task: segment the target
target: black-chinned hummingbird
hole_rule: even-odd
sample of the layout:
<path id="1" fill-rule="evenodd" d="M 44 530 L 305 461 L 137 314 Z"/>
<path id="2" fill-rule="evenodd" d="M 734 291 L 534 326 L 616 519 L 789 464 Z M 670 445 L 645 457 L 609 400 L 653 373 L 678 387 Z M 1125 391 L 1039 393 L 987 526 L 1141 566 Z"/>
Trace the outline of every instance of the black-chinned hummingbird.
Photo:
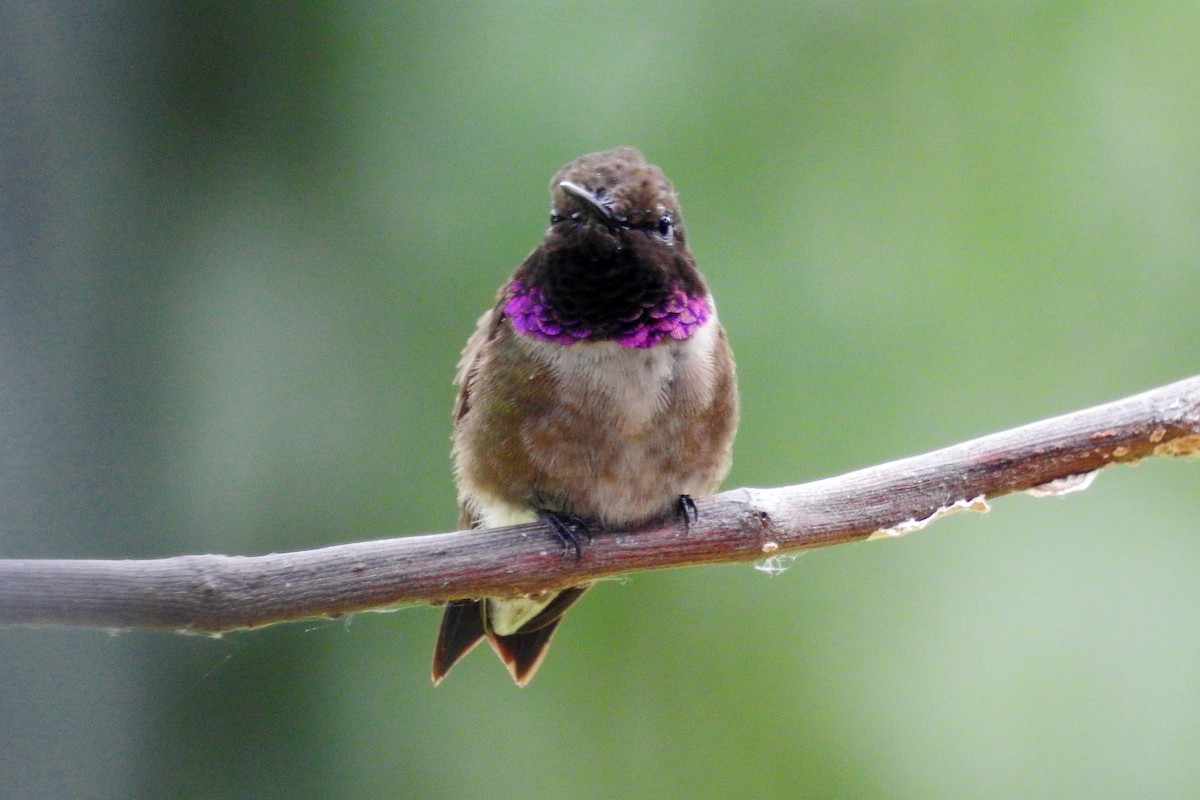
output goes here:
<path id="1" fill-rule="evenodd" d="M 495 306 L 480 318 L 458 365 L 452 449 L 463 527 L 499 527 L 544 519 L 579 554 L 576 525 L 617 530 L 688 511 L 693 499 L 712 494 L 729 470 L 738 409 L 734 361 L 712 297 L 689 249 L 675 191 L 665 175 L 633 148 L 621 147 L 576 158 L 551 179 L 552 212 L 544 238 L 500 289 Z M 537 670 L 564 611 L 590 587 L 586 585 L 515 598 L 476 598 L 453 601 L 445 605 L 431 672 L 435 683 L 480 640 L 486 639 L 519 685 L 527 684 Z"/>

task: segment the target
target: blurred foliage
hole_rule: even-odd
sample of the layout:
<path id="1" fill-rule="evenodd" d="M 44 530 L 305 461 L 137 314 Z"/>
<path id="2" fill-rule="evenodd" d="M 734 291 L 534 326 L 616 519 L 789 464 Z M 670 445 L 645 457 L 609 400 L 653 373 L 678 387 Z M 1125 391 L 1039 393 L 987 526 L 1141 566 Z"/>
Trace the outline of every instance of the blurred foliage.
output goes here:
<path id="1" fill-rule="evenodd" d="M 784 485 L 886 460 L 1144 389 L 1197 371 L 1200 240 L 1200 8 L 1172 3 L 378 3 L 0 4 L 0 556 L 145 557 L 190 552 L 255 553 L 450 528 L 456 515 L 447 453 L 453 364 L 476 316 L 544 229 L 549 175 L 574 155 L 622 143 L 639 145 L 678 185 L 692 240 L 738 354 L 745 413 L 729 485 Z M 0 795 L 7 797 L 633 797 L 776 796 L 938 798 L 1192 796 L 1200 789 L 1190 756 L 1200 747 L 1200 537 L 1195 463 L 1153 463 L 1105 472 L 1090 491 L 1058 500 L 1001 499 L 988 517 L 961 515 L 902 541 L 811 552 L 776 578 L 739 566 L 642 575 L 602 586 L 571 614 L 539 679 L 518 692 L 488 653 L 474 654 L 436 691 L 426 673 L 438 612 L 428 607 L 207 639 L 138 632 L 0 630 Z"/>

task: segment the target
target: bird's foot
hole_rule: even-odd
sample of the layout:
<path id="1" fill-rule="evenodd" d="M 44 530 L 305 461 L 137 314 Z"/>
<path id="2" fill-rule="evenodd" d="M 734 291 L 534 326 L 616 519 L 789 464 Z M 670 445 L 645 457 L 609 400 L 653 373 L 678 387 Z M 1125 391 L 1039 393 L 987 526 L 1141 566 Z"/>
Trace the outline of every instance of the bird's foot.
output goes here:
<path id="1" fill-rule="evenodd" d="M 686 532 L 690 527 L 690 523 L 698 521 L 699 517 L 697 506 L 693 498 L 689 495 L 681 494 L 678 498 L 676 506 L 676 515 L 682 518 Z"/>
<path id="2" fill-rule="evenodd" d="M 569 549 L 573 549 L 577 562 L 582 554 L 582 540 L 592 543 L 592 535 L 585 520 L 577 515 L 543 509 L 539 513 L 540 518 L 545 522 L 551 532 L 560 543 L 564 552 Z"/>

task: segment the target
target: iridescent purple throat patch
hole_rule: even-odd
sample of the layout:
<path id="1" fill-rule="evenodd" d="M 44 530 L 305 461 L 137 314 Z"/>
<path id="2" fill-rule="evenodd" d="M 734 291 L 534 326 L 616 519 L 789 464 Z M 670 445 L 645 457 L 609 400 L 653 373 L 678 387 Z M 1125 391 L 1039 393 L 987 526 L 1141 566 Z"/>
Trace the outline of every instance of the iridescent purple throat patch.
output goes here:
<path id="1" fill-rule="evenodd" d="M 687 340 L 709 318 L 710 308 L 705 297 L 689 297 L 683 290 L 676 288 L 659 303 L 645 303 L 634 313 L 620 320 L 619 326 L 613 331 L 606 333 L 603 338 L 627 347 L 650 348 L 666 339 Z M 504 313 L 511 319 L 516 330 L 543 340 L 569 345 L 592 337 L 594 330 L 579 321 L 566 318 L 544 305 L 541 290 L 535 287 L 527 287 L 519 281 L 511 283 L 512 296 L 504 306 Z"/>

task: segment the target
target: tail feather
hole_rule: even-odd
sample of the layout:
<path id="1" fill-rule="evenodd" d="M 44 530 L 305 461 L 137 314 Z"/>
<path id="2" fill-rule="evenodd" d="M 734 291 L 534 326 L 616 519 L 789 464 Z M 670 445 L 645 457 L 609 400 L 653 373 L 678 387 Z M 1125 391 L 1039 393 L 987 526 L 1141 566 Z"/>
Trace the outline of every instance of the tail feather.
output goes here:
<path id="1" fill-rule="evenodd" d="M 487 640 L 492 649 L 504 664 L 517 686 L 523 687 L 532 679 L 545 656 L 552 636 L 562 618 L 558 618 L 551 621 L 539 629 L 505 636 L 494 634 L 487 634 Z"/>
<path id="2" fill-rule="evenodd" d="M 563 590 L 540 612 L 517 632 L 509 635 L 496 634 L 486 629 L 486 600 L 467 600 L 453 601 L 446 604 L 435 652 L 432 674 L 435 685 L 441 681 L 453 665 L 470 651 L 485 636 L 490 646 L 503 663 L 518 686 L 524 686 L 532 679 L 544 658 L 553 635 L 565 611 L 586 592 L 590 585 L 582 585 Z"/>
<path id="3" fill-rule="evenodd" d="M 453 665 L 474 648 L 485 635 L 483 609 L 481 601 L 473 600 L 448 601 L 445 605 L 434 654 L 432 670 L 432 678 L 435 685 L 441 682 Z"/>
<path id="4" fill-rule="evenodd" d="M 562 590 L 532 619 L 522 627 L 520 633 L 527 633 L 547 626 L 560 620 L 568 608 L 572 605 L 590 588 L 592 584 L 584 584 Z"/>

